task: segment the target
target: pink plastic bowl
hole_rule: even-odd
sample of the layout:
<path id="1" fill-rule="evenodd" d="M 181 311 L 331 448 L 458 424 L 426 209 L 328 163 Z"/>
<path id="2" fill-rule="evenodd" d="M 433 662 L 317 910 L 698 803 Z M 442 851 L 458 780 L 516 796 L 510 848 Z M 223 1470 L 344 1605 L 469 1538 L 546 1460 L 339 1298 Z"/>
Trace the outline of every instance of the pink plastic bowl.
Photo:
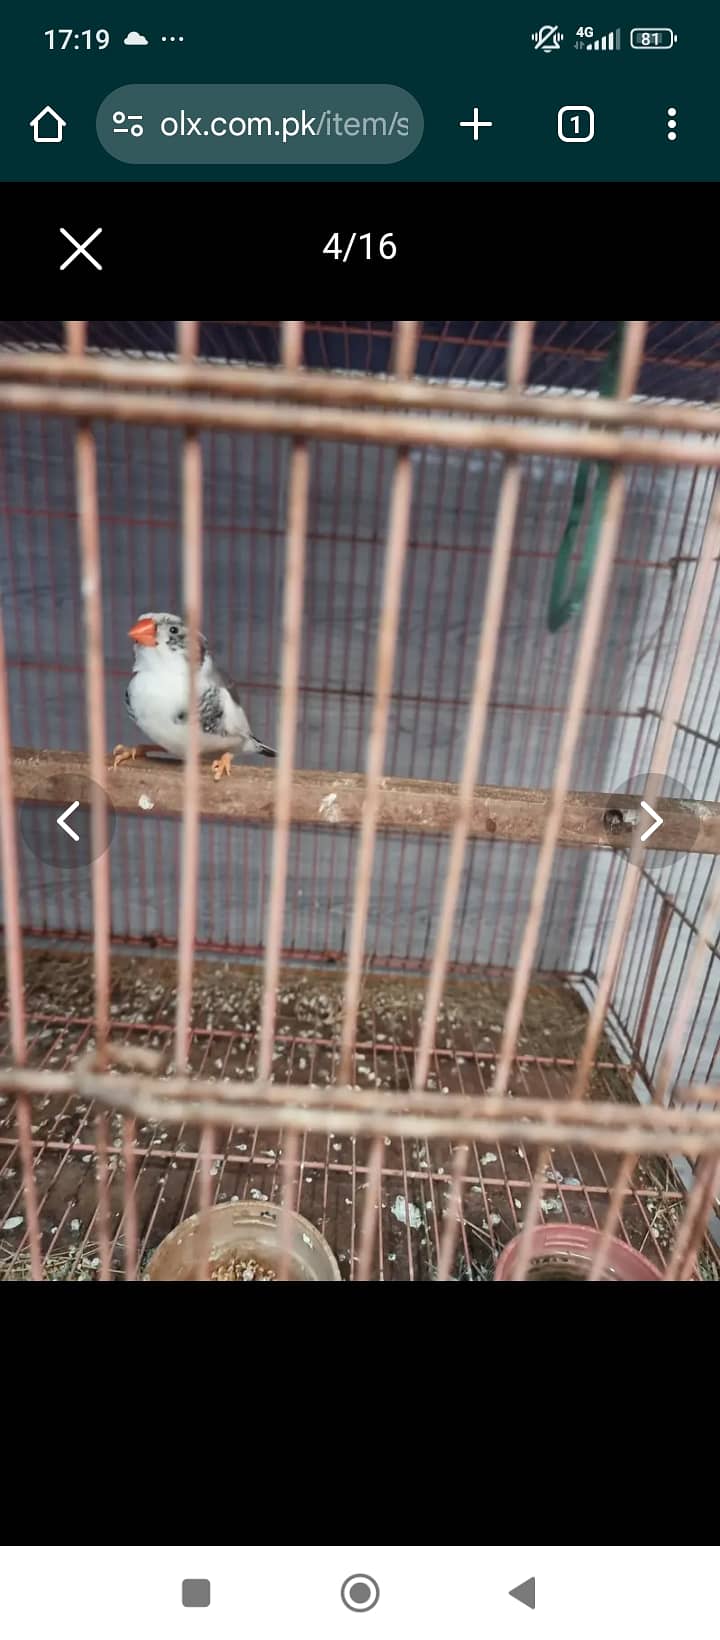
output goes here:
<path id="1" fill-rule="evenodd" d="M 599 1230 L 582 1226 L 555 1225 L 538 1227 L 531 1235 L 531 1256 L 525 1279 L 534 1281 L 549 1280 L 582 1280 L 587 1278 L 600 1236 Z M 607 1281 L 653 1281 L 662 1279 L 661 1272 L 646 1258 L 618 1239 L 610 1238 L 601 1279 Z M 493 1278 L 497 1281 L 512 1281 L 521 1237 L 515 1237 L 501 1253 Z"/>

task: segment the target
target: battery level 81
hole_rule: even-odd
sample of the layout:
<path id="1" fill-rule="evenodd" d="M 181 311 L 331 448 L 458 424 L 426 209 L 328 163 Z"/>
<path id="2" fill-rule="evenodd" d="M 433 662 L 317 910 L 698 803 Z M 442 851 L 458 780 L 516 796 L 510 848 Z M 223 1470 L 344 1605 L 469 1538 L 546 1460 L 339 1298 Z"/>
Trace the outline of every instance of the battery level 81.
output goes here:
<path id="1" fill-rule="evenodd" d="M 657 28 L 653 29 L 639 28 L 633 28 L 630 32 L 630 46 L 635 49 L 668 49 L 674 46 L 677 41 L 677 34 L 670 28 Z"/>

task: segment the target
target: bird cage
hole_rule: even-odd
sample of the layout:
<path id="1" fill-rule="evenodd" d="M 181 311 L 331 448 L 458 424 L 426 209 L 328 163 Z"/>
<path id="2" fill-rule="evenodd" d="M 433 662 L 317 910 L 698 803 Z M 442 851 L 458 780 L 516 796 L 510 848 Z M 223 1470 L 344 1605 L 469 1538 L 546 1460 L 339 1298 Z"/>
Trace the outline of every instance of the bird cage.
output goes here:
<path id="1" fill-rule="evenodd" d="M 718 1279 L 720 742 L 718 735 L 720 332 L 715 321 L 28 322 L 1 325 L 0 814 L 5 960 L 0 1042 L 0 1277 L 7 1279 Z M 256 736 L 278 752 L 275 761 L 240 755 L 214 779 L 196 694 L 188 687 L 186 757 L 118 755 L 135 733 L 123 703 L 134 660 L 130 631 L 146 612 L 173 611 L 187 635 L 187 679 L 207 650 L 226 670 Z"/>

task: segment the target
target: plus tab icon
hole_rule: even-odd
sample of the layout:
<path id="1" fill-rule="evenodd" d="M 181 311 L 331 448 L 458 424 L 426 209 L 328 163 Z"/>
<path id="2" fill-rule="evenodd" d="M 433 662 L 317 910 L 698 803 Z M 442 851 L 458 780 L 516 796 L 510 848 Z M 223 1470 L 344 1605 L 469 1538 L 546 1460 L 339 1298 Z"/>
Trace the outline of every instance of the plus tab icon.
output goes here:
<path id="1" fill-rule="evenodd" d="M 473 130 L 474 141 L 478 140 L 480 129 L 492 127 L 493 122 L 486 120 L 480 120 L 478 107 L 476 105 L 473 110 L 473 116 L 472 120 L 458 122 L 461 128 L 469 128 Z"/>

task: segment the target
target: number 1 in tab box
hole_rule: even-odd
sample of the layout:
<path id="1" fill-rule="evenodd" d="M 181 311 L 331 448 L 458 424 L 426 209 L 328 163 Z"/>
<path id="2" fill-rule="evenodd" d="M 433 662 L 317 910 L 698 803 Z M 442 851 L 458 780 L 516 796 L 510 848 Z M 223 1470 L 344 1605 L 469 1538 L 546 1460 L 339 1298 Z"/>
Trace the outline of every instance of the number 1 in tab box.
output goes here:
<path id="1" fill-rule="evenodd" d="M 589 105 L 565 105 L 558 111 L 557 120 L 557 135 L 562 142 L 569 143 L 586 143 L 591 141 L 595 134 L 595 118 L 594 111 Z"/>

